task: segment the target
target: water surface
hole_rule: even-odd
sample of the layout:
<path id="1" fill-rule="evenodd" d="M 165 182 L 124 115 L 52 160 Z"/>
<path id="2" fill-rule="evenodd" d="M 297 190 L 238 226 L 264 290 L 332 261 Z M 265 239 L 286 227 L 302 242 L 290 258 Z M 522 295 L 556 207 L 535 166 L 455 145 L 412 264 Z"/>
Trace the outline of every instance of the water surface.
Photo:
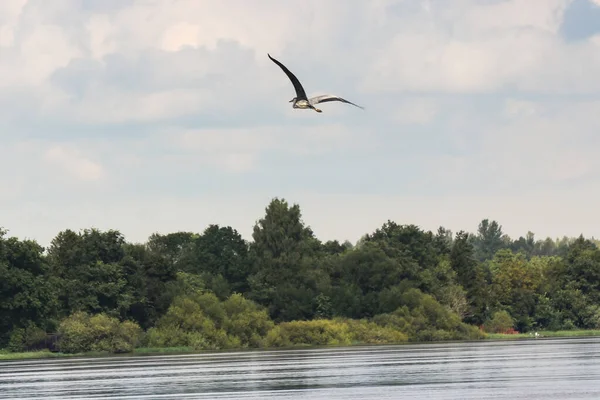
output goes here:
<path id="1" fill-rule="evenodd" d="M 600 338 L 577 338 L 573 339 L 543 339 L 518 341 L 415 344 L 392 346 L 369 346 L 319 349 L 219 352 L 188 355 L 131 356 L 93 358 L 30 360 L 0 362 L 0 399 L 301 399 L 508 399 L 512 398 L 535 399 L 600 399 Z"/>

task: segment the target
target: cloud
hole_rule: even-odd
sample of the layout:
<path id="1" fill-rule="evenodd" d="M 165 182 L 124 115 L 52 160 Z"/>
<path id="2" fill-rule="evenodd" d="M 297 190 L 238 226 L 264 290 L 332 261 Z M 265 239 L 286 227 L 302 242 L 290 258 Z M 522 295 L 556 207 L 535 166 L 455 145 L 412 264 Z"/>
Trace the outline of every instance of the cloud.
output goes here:
<path id="1" fill-rule="evenodd" d="M 435 118 L 437 111 L 436 102 L 427 98 L 413 98 L 408 100 L 404 100 L 394 115 L 394 119 L 400 123 L 405 124 L 426 124 L 430 122 Z"/>
<path id="2" fill-rule="evenodd" d="M 463 190 L 465 184 L 497 196 L 515 192 L 525 194 L 539 191 L 554 190 L 562 185 L 592 185 L 600 179 L 600 163 L 594 149 L 600 145 L 600 140 L 595 133 L 600 125 L 600 102 L 595 101 L 570 104 L 543 105 L 538 103 L 509 100 L 507 104 L 508 118 L 503 121 L 499 120 L 478 132 L 476 151 L 466 158 L 432 159 L 431 183 L 441 181 L 448 186 Z M 452 169 L 452 164 L 456 169 L 456 173 L 449 174 L 447 169 Z"/>
<path id="3" fill-rule="evenodd" d="M 504 113 L 507 117 L 512 118 L 527 117 L 535 115 L 539 111 L 538 106 L 535 102 L 523 100 L 508 98 L 505 102 Z"/>
<path id="4" fill-rule="evenodd" d="M 44 158 L 50 165 L 59 167 L 62 172 L 72 176 L 82 181 L 95 181 L 105 178 L 105 171 L 101 165 L 85 157 L 76 149 L 71 147 L 58 145 L 53 145 L 45 151 Z"/>
<path id="5" fill-rule="evenodd" d="M 456 6 L 439 6 L 428 12 L 421 10 L 416 11 L 403 22 L 408 22 L 393 35 L 389 44 L 382 49 L 370 68 L 370 72 L 363 83 L 366 91 L 399 91 L 477 93 L 511 90 L 527 93 L 592 93 L 600 90 L 600 77 L 595 73 L 600 67 L 600 57 L 595 44 L 590 41 L 575 45 L 566 44 L 562 39 L 559 32 L 564 11 L 570 2 L 566 0 L 509 0 L 498 2 L 482 2 L 468 1 Z"/>
<path id="6" fill-rule="evenodd" d="M 584 23 L 569 0 L 443 0 L 305 1 L 300 5 L 273 0 L 242 1 L 156 0 L 6 0 L 0 3 L 0 92 L 0 222 L 15 234 L 37 238 L 45 244 L 61 229 L 94 226 L 120 229 L 134 240 L 142 240 L 154 231 L 201 230 L 209 223 L 231 224 L 247 236 L 272 196 L 300 202 L 307 220 L 323 238 L 356 239 L 389 217 L 435 229 L 437 224 L 474 230 L 480 218 L 496 218 L 515 235 L 531 229 L 544 234 L 595 234 L 593 199 L 598 198 L 598 143 L 600 76 L 600 36 L 590 34 L 571 41 L 565 34 L 565 16 L 569 12 L 570 24 Z M 341 103 L 323 103 L 323 114 L 290 108 L 294 90 L 286 75 L 266 57 L 269 52 L 296 73 L 309 95 L 334 93 L 366 107 L 364 111 Z"/>
<path id="7" fill-rule="evenodd" d="M 231 172 L 245 172 L 258 168 L 262 157 L 267 154 L 298 156 L 304 157 L 326 155 L 332 155 L 337 151 L 364 150 L 373 144 L 367 139 L 339 124 L 331 124 L 314 127 L 302 127 L 298 128 L 282 126 L 251 128 L 229 129 L 185 130 L 181 132 L 174 131 L 164 134 L 165 146 L 169 146 L 166 139 L 172 144 L 172 148 L 180 154 L 191 157 L 197 164 L 212 165 Z"/>

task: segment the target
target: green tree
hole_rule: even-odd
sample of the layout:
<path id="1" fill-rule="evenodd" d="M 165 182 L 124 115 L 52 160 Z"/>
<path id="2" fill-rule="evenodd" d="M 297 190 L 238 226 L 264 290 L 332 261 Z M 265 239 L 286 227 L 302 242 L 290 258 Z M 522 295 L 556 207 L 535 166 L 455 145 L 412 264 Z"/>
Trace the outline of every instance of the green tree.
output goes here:
<path id="1" fill-rule="evenodd" d="M 249 245 L 234 228 L 228 227 L 221 227 L 217 225 L 209 225 L 202 234 L 195 239 L 187 248 L 182 258 L 180 270 L 201 275 L 205 279 L 208 288 L 212 289 L 222 299 L 226 298 L 233 292 L 241 292 L 245 293 L 249 291 L 248 278 L 251 273 L 251 265 L 249 257 Z"/>
<path id="2" fill-rule="evenodd" d="M 488 317 L 489 309 L 488 279 L 484 270 L 475 257 L 475 252 L 470 235 L 463 231 L 459 231 L 456 236 L 450 254 L 450 263 L 453 269 L 456 273 L 456 281 L 465 289 L 469 305 L 468 310 L 464 311 L 465 321 L 469 323 L 481 324 Z"/>
<path id="3" fill-rule="evenodd" d="M 533 268 L 523 253 L 514 254 L 510 249 L 502 249 L 497 252 L 494 258 L 490 263 L 490 268 L 492 275 L 492 296 L 496 304 L 508 311 L 516 320 L 517 330 L 525 332 L 531 329 L 535 311 L 536 299 L 536 293 L 541 281 L 540 271 Z"/>
<path id="4" fill-rule="evenodd" d="M 312 230 L 303 224 L 299 205 L 289 206 L 286 201 L 274 198 L 268 206 L 264 217 L 258 221 L 254 227 L 253 237 L 254 241 L 251 246 L 251 256 L 253 263 L 253 275 L 249 278 L 251 290 L 250 298 L 267 307 L 272 318 L 277 321 L 312 318 L 316 310 L 316 297 L 319 292 L 320 281 L 327 279 L 325 273 L 319 269 L 319 264 L 316 260 L 321 244 L 314 236 Z"/>
<path id="5" fill-rule="evenodd" d="M 32 325 L 41 329 L 54 329 L 58 303 L 58 294 L 56 290 L 56 281 L 50 276 L 47 264 L 43 256 L 43 249 L 37 242 L 29 240 L 21 241 L 14 237 L 5 238 L 6 231 L 0 229 L 0 347 L 7 344 L 12 331 L 26 328 Z"/>
<path id="6" fill-rule="evenodd" d="M 52 274 L 59 279 L 60 300 L 62 308 L 61 315 L 64 316 L 73 311 L 102 312 L 117 316 L 125 314 L 131 304 L 131 298 L 121 263 L 125 254 L 124 249 L 125 239 L 118 231 L 111 230 L 104 232 L 94 229 L 88 229 L 79 234 L 69 230 L 61 232 L 53 240 L 48 250 L 48 259 Z"/>
<path id="7" fill-rule="evenodd" d="M 566 257 L 566 277 L 569 281 L 574 283 L 575 287 L 578 289 L 594 303 L 600 304 L 600 250 L 595 243 L 580 236 L 570 245 L 568 253 Z"/>
<path id="8" fill-rule="evenodd" d="M 492 219 L 491 223 L 488 219 L 483 219 L 479 225 L 477 235 L 472 237 L 476 258 L 481 261 L 492 259 L 496 252 L 508 244 L 504 237 L 502 230 L 502 226 Z"/>
<path id="9" fill-rule="evenodd" d="M 496 333 L 504 333 L 513 328 L 514 326 L 514 320 L 508 312 L 504 310 L 498 311 L 493 314 L 491 319 L 487 321 L 484 326 L 487 332 Z"/>
<path id="10" fill-rule="evenodd" d="M 434 236 L 431 231 L 425 232 L 415 225 L 399 225 L 392 221 L 388 220 L 382 227 L 378 229 L 371 235 L 367 235 L 366 242 L 372 242 L 381 243 L 388 248 L 409 256 L 416 261 L 417 264 L 423 268 L 427 268 L 437 264 L 439 255 L 447 249 L 445 241 L 435 240 Z"/>
<path id="11" fill-rule="evenodd" d="M 176 232 L 164 235 L 155 233 L 150 236 L 147 243 L 147 246 L 150 251 L 161 255 L 166 261 L 176 267 L 177 267 L 180 260 L 185 251 L 198 237 L 198 235 L 191 232 Z"/>
<path id="12" fill-rule="evenodd" d="M 523 253 L 525 256 L 529 258 L 536 254 L 536 246 L 537 242 L 536 242 L 534 237 L 534 233 L 529 231 L 525 237 L 522 236 L 517 240 L 512 243 L 510 247 L 512 251 L 516 253 L 519 252 Z"/>
<path id="13" fill-rule="evenodd" d="M 177 278 L 177 270 L 175 265 L 170 257 L 164 255 L 160 248 L 146 245 L 132 245 L 127 248 L 128 253 L 131 257 L 130 261 L 136 264 L 135 269 L 141 272 L 142 280 L 141 286 L 137 287 L 140 310 L 137 306 L 132 311 L 132 315 L 140 324 L 144 329 L 154 326 L 156 322 L 167 310 L 175 295 L 169 287 L 174 285 Z"/>
<path id="14" fill-rule="evenodd" d="M 443 254 L 449 254 L 451 250 L 453 243 L 453 236 L 452 231 L 443 227 L 439 227 L 434 238 L 434 242 L 436 247 Z"/>

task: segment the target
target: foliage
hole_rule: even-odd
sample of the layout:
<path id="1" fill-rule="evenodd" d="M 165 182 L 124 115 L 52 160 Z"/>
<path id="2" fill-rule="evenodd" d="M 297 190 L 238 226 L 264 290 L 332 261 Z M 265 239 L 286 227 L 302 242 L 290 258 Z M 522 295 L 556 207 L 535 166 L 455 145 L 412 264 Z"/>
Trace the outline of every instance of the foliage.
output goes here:
<path id="1" fill-rule="evenodd" d="M 514 327 L 514 320 L 508 312 L 504 310 L 494 313 L 491 319 L 487 321 L 484 325 L 486 332 L 497 333 L 504 333 L 508 331 Z"/>
<path id="2" fill-rule="evenodd" d="M 363 343 L 372 344 L 405 342 L 408 338 L 404 333 L 389 327 L 384 327 L 372 322 L 364 320 L 336 319 L 332 320 L 317 319 L 309 321 L 297 321 L 285 322 L 278 325 L 269 332 L 266 339 L 267 347 L 285 347 L 303 345 L 349 345 L 355 343 Z"/>
<path id="3" fill-rule="evenodd" d="M 391 327 L 406 333 L 410 341 L 458 340 L 483 338 L 478 328 L 461 322 L 460 317 L 434 299 L 431 295 L 425 294 L 418 289 L 412 288 L 401 295 L 399 301 L 400 307 L 393 312 L 378 315 L 373 319 L 375 323 L 387 327 Z"/>
<path id="4" fill-rule="evenodd" d="M 11 339 L 11 346 L 21 346 L 15 344 L 16 338 L 10 339 L 11 331 L 16 335 L 20 334 L 18 330 L 34 324 L 44 328 L 53 326 L 53 319 L 56 315 L 58 306 L 57 280 L 49 271 L 47 261 L 43 255 L 43 248 L 33 241 L 28 240 L 20 241 L 15 238 L 4 238 L 5 232 L 0 228 L 0 348 L 6 345 Z"/>
<path id="5" fill-rule="evenodd" d="M 510 326 L 526 334 L 534 330 L 600 329 L 600 250 L 596 238 L 537 238 L 531 231 L 513 241 L 496 220 L 483 219 L 474 233 L 439 228 L 434 232 L 388 220 L 375 230 L 362 236 L 355 244 L 333 240 L 321 242 L 303 220 L 300 206 L 274 197 L 254 226 L 251 241 L 246 241 L 233 227 L 211 224 L 200 233 L 192 232 L 153 233 L 145 243 L 129 243 L 118 230 L 85 229 L 77 233 L 69 229 L 59 232 L 46 250 L 34 241 L 8 237 L 6 230 L 0 228 L 0 347 L 17 351 L 53 348 L 57 335 L 63 351 L 130 351 L 135 345 L 203 349 L 320 344 L 377 343 L 481 338 L 482 334 L 477 325 L 496 332 Z"/>
<path id="6" fill-rule="evenodd" d="M 66 353 L 78 353 L 91 351 L 95 351 L 116 353 L 131 352 L 138 343 L 142 329 L 135 323 L 131 321 L 127 321 L 119 322 L 119 320 L 104 313 L 92 315 L 82 311 L 78 311 L 61 321 L 59 328 L 59 336 L 60 334 L 59 347 L 60 351 Z"/>
<path id="7" fill-rule="evenodd" d="M 14 328 L 11 333 L 7 348 L 14 352 L 20 352 L 41 349 L 45 348 L 46 332 L 31 322 L 29 322 L 26 326 L 22 327 Z"/>
<path id="8" fill-rule="evenodd" d="M 352 343 L 351 335 L 347 324 L 340 323 L 330 320 L 313 320 L 309 321 L 294 321 L 281 323 L 271 330 L 267 336 L 266 341 L 267 346 L 272 347 L 286 347 L 296 345 L 348 345 Z"/>
<path id="9" fill-rule="evenodd" d="M 348 319 L 338 319 L 336 320 L 346 324 L 351 333 L 353 343 L 370 344 L 384 344 L 399 343 L 408 341 L 408 337 L 405 333 L 393 328 L 379 325 L 372 321 L 365 319 L 358 320 Z"/>
<path id="10" fill-rule="evenodd" d="M 236 347 L 260 347 L 265 336 L 274 325 L 264 308 L 238 294 L 233 294 L 226 300 L 222 302 L 212 293 L 208 292 L 202 293 L 198 292 L 191 294 L 176 297 L 166 313 L 158 322 L 156 327 L 149 330 L 145 342 L 149 347 L 191 347 L 195 349 L 222 349 Z"/>

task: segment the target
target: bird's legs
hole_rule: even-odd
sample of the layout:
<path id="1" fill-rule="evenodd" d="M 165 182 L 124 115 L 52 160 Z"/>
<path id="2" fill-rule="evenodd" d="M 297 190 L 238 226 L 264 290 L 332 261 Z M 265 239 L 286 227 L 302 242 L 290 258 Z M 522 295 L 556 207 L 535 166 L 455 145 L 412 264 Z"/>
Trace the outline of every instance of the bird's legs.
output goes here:
<path id="1" fill-rule="evenodd" d="M 311 105 L 310 108 L 311 108 L 317 112 L 320 113 L 323 111 Z"/>

